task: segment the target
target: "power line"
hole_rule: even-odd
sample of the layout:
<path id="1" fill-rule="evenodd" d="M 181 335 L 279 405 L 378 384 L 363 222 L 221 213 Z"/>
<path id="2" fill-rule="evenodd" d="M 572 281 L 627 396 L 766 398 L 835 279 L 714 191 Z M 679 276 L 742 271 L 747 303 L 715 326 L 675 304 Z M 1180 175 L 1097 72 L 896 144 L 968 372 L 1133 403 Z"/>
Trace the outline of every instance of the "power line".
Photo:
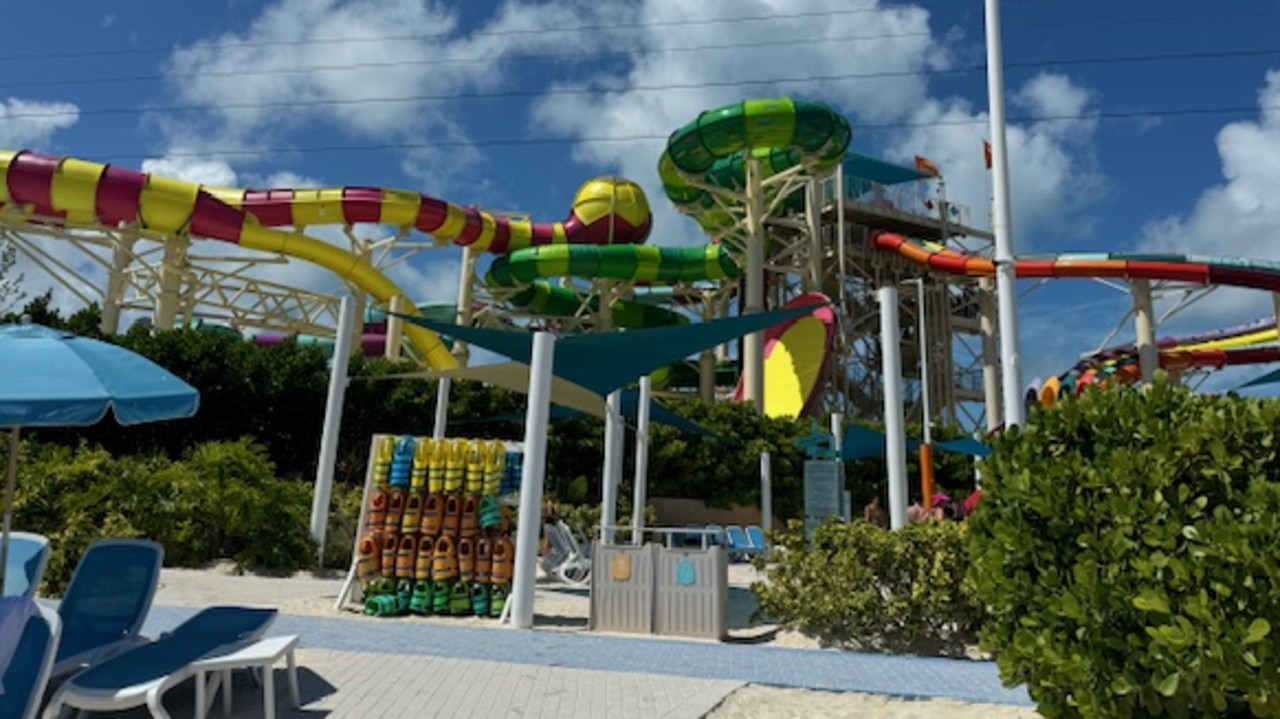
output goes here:
<path id="1" fill-rule="evenodd" d="M 551 34 L 607 31 L 623 29 L 632 29 L 699 26 L 845 16 L 882 12 L 897 8 L 879 6 L 875 7 L 717 18 L 621 22 L 558 28 L 517 29 L 474 33 L 468 38 L 489 37 L 506 37 L 536 34 Z M 319 44 L 374 43 L 447 39 L 455 37 L 455 33 L 439 33 L 423 34 L 414 34 L 355 37 L 339 37 L 290 40 L 234 41 L 204 44 L 200 47 L 214 49 L 296 46 Z M 154 47 L 84 51 L 59 51 L 48 53 L 28 53 L 0 56 L 0 61 L 41 60 L 65 58 L 114 57 L 167 53 L 173 51 L 172 47 Z"/>
<path id="2" fill-rule="evenodd" d="M 39 80 L 0 83 L 0 89 L 79 85 L 222 77 L 252 77 L 307 74 L 322 72 L 461 64 L 491 63 L 491 57 L 451 57 L 413 60 L 362 62 L 278 69 L 157 74 L 106 77 Z M 649 54 L 660 54 L 787 46 L 794 45 L 827 44 L 868 40 L 872 41 L 931 36 L 931 32 L 921 32 L 875 35 L 861 35 L 827 38 L 800 38 L 707 45 L 685 46 L 652 50 Z M 520 57 L 525 60 L 589 60 L 630 57 L 633 53 L 616 51 L 597 53 L 557 54 L 525 54 Z"/>
<path id="3" fill-rule="evenodd" d="M 36 86 L 42 87 L 206 78 L 279 76 L 375 69 L 382 69 L 491 62 L 489 58 L 476 57 L 348 63 L 279 69 L 185 73 L 22 81 L 0 83 L 0 90 Z M 1256 57 L 1280 54 L 1280 48 L 1170 53 L 1084 58 L 1067 58 L 1006 63 L 1006 68 L 1013 69 L 1060 66 L 1073 66 L 1106 63 L 1132 63 Z M 929 32 L 871 36 L 863 35 L 828 38 L 799 38 L 665 48 L 651 54 L 659 54 L 839 43 L 930 36 Z M 985 72 L 985 63 L 957 68 L 851 74 L 845 77 L 895 77 L 915 75 L 940 75 Z M 607 52 L 570 55 L 537 54 L 521 56 L 525 59 L 566 60 L 587 60 L 630 57 L 630 52 Z"/>
<path id="4" fill-rule="evenodd" d="M 335 107 L 370 104 L 394 104 L 467 100 L 511 99 L 550 96 L 592 95 L 598 90 L 587 87 L 553 87 L 543 89 L 460 92 L 379 97 L 227 103 L 218 104 L 217 110 L 255 110 L 279 108 Z M 784 85 L 861 80 L 880 80 L 904 77 L 958 75 L 985 72 L 985 63 L 957 68 L 885 71 L 711 82 L 658 84 L 631 86 L 627 91 L 640 93 L 700 90 L 771 85 Z M 1020 69 L 1101 64 L 1112 65 L 1118 64 L 1256 57 L 1280 54 L 1280 48 L 1231 51 L 1075 58 L 1005 63 L 1007 69 Z M 75 117 L 148 114 L 174 114 L 192 111 L 208 111 L 210 106 L 202 104 L 179 104 L 164 106 L 35 111 L 9 113 L 2 119 L 45 119 L 57 117 Z"/>
<path id="5" fill-rule="evenodd" d="M 413 142 L 262 148 L 227 148 L 185 152 L 169 152 L 164 156 L 174 158 L 193 157 L 206 158 L 275 155 L 463 148 L 530 147 L 542 146 L 667 141 L 669 134 L 635 134 L 623 136 L 605 136 L 550 138 L 495 138 L 479 140 L 446 140 L 430 142 Z M 1280 105 L 1230 106 L 1139 111 L 1118 111 L 1083 114 L 1009 117 L 1009 124 L 1096 121 L 1237 114 L 1280 109 Z M 958 127 L 969 126 L 986 128 L 990 123 L 985 119 L 918 122 L 871 123 L 854 126 L 854 134 L 938 127 Z M 89 154 L 123 160 L 138 160 L 155 159 L 155 154 L 117 155 L 108 152 Z"/>
<path id="6" fill-rule="evenodd" d="M 913 9 L 908 6 L 880 6 L 875 7 L 719 18 L 641 21 L 576 26 L 564 28 L 518 29 L 474 33 L 467 38 L 516 36 L 536 34 L 595 32 L 634 29 L 697 26 L 844 16 L 884 12 L 899 9 Z M 232 41 L 200 44 L 201 49 L 218 49 L 299 46 L 321 44 L 350 44 L 449 39 L 456 37 L 454 33 L 415 34 L 252 41 Z M 1075 27 L 1161 24 L 1258 16 L 1275 14 L 1277 9 L 1244 11 L 1232 13 L 1216 12 L 1182 16 L 1146 14 L 1136 17 L 1018 25 L 1026 29 Z M 60 51 L 40 53 L 18 53 L 0 56 L 0 61 L 17 61 L 117 57 L 170 53 L 175 50 L 171 45 L 142 48 Z M 1028 1 L 1011 5 L 1016 9 L 1029 8 L 1034 4 Z M 873 39 L 899 37 L 894 35 L 881 35 Z M 905 38 L 916 34 L 900 35 Z"/>

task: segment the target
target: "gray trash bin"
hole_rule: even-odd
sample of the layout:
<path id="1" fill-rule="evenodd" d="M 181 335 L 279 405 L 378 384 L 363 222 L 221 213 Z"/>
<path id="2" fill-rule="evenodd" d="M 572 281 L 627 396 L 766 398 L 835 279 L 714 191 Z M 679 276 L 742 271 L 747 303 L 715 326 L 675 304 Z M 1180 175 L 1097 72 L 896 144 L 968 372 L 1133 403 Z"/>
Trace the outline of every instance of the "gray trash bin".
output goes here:
<path id="1" fill-rule="evenodd" d="M 594 630 L 640 633 L 653 632 L 654 572 L 656 545 L 651 543 L 640 546 L 622 545 L 605 545 L 596 540 L 592 549 L 590 604 L 588 628 Z"/>
<path id="2" fill-rule="evenodd" d="M 723 547 L 713 547 L 706 549 L 673 548 L 658 548 L 653 630 L 655 634 L 723 639 L 728 636 L 728 593 L 727 558 Z"/>

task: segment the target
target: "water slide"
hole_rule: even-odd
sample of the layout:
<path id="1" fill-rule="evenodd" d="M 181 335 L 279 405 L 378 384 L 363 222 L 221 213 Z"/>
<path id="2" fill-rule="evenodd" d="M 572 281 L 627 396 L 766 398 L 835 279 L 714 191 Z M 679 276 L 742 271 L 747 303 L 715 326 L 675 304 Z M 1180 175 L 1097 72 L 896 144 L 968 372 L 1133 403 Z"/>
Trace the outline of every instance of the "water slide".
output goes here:
<path id="1" fill-rule="evenodd" d="M 1239 258 L 1198 255 L 1119 253 L 1067 253 L 1015 259 L 1016 278 L 1096 278 L 1168 280 L 1207 285 L 1217 285 L 1280 292 L 1280 263 Z M 1276 347 L 1277 331 L 1273 318 L 1268 326 L 1262 323 L 1204 333 L 1181 339 L 1165 339 L 1157 342 L 1158 360 L 1162 368 L 1177 370 L 1196 367 L 1219 367 L 1280 361 L 1280 347 Z M 1060 393 L 1078 392 L 1088 385 L 1107 381 L 1136 382 L 1139 374 L 1136 346 L 1109 349 L 1084 359 L 1064 375 L 1033 383 L 1028 389 L 1028 398 L 1051 404 Z M 906 237 L 882 231 L 871 236 L 873 245 L 940 272 L 966 276 L 995 276 L 993 260 L 956 251 L 934 242 Z"/>
<path id="2" fill-rule="evenodd" d="M 798 317 L 770 328 L 765 333 L 765 382 L 764 413 L 771 417 L 801 417 L 816 411 L 828 366 L 827 359 L 833 347 L 836 328 L 834 311 L 827 296 L 820 292 L 802 294 L 782 306 L 782 310 L 811 305 L 816 307 L 813 313 Z M 734 401 L 742 401 L 744 388 L 740 377 Z"/>
<path id="3" fill-rule="evenodd" d="M 746 157 L 759 159 L 765 177 L 802 165 L 814 174 L 822 174 L 835 168 L 843 159 L 851 138 L 851 128 L 842 116 L 823 104 L 782 98 L 748 100 L 701 113 L 697 118 L 672 134 L 658 164 L 658 172 L 666 195 L 681 213 L 691 215 L 705 231 L 717 237 L 736 222 L 736 218 L 720 204 L 730 197 L 715 190 L 743 191 L 746 185 Z M 742 238 L 728 238 L 731 243 Z"/>
<path id="4" fill-rule="evenodd" d="M 405 293 L 371 264 L 349 252 L 304 234 L 305 228 L 313 225 L 371 223 L 414 229 L 460 246 L 498 254 L 541 245 L 626 243 L 642 243 L 651 229 L 651 216 L 642 190 L 630 181 L 602 178 L 588 183 L 581 189 L 568 218 L 562 222 L 542 223 L 514 220 L 409 191 L 362 187 L 266 190 L 216 188 L 82 160 L 47 156 L 28 151 L 0 151 L 0 209 L 9 204 L 21 205 L 27 214 L 45 217 L 65 227 L 90 229 L 130 224 L 155 236 L 181 238 L 192 236 L 227 242 L 250 249 L 281 254 L 314 263 L 357 285 L 384 304 Z M 404 328 L 405 335 L 426 366 L 437 369 L 456 368 L 457 362 L 436 334 L 410 324 Z"/>
<path id="5" fill-rule="evenodd" d="M 378 307 L 369 307 L 365 310 L 361 336 L 362 352 L 369 357 L 380 357 L 385 354 L 387 335 L 386 311 Z M 252 341 L 261 346 L 272 346 L 287 342 L 292 342 L 302 345 L 313 345 L 319 347 L 326 356 L 331 356 L 336 338 L 330 335 L 318 335 L 304 334 L 290 335 L 272 332 L 260 332 L 252 336 Z M 454 322 L 457 314 L 456 305 L 450 302 L 421 302 L 416 304 L 418 315 L 441 322 Z M 240 332 L 227 327 L 226 331 L 242 336 Z"/>
<path id="6" fill-rule="evenodd" d="M 581 308 L 582 300 L 573 288 L 553 286 L 543 278 L 568 277 L 631 280 L 647 283 L 668 283 L 731 279 L 741 277 L 741 269 L 720 245 L 686 248 L 633 245 L 592 246 L 549 245 L 522 249 L 495 259 L 486 275 L 486 282 L 490 287 L 511 288 L 526 285 L 521 292 L 506 299 L 513 305 L 532 309 L 546 315 L 572 316 Z M 638 300 L 615 300 L 611 306 L 614 327 L 649 327 L 687 322 L 684 315 Z"/>
<path id="7" fill-rule="evenodd" d="M 823 104 L 782 98 L 749 100 L 708 111 L 672 134 L 657 166 L 665 194 L 681 213 L 690 215 L 709 235 L 736 250 L 742 250 L 747 240 L 738 223 L 744 207 L 730 207 L 745 200 L 747 158 L 758 159 L 764 178 L 797 167 L 815 176 L 828 173 L 842 161 L 852 136 L 849 125 L 842 116 Z M 767 331 L 765 338 L 764 383 L 764 412 L 769 416 L 799 416 L 814 409 L 823 387 L 822 370 L 827 366 L 834 339 L 834 315 L 824 294 L 810 293 L 794 299 L 787 307 L 815 304 L 816 312 Z M 744 391 L 740 383 L 735 396 L 740 400 Z M 769 208 L 762 197 L 761 207 Z"/>

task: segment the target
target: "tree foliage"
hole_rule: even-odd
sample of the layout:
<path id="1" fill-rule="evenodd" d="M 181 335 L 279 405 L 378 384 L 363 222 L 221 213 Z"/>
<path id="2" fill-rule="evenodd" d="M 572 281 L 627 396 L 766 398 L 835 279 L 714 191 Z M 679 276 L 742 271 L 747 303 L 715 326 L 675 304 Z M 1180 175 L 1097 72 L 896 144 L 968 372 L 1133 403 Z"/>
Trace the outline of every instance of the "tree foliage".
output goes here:
<path id="1" fill-rule="evenodd" d="M 786 549 L 775 553 L 767 581 L 753 585 L 766 614 L 830 645 L 897 652 L 961 655 L 973 640 L 984 613 L 971 584 L 966 578 L 967 560 L 964 550 L 965 523 L 936 520 L 912 524 L 893 532 L 859 520 L 846 524 L 827 522 L 815 528 L 811 539 L 805 539 L 802 522 L 790 522 L 785 531 L 774 533 L 773 543 Z"/>
<path id="2" fill-rule="evenodd" d="M 14 275 L 13 270 L 16 263 L 16 248 L 9 242 L 0 242 L 0 314 L 7 313 L 14 304 L 22 300 L 24 295 L 20 287 L 24 278 L 21 273 Z"/>
<path id="3" fill-rule="evenodd" d="M 15 504 L 15 526 L 50 537 L 52 552 L 46 575 L 46 593 L 58 594 L 68 581 L 78 559 L 93 540 L 106 537 L 146 537 L 162 543 L 166 550 L 166 566 L 203 567 L 216 558 L 230 558 L 243 567 L 291 570 L 313 566 L 315 555 L 309 535 L 310 489 L 307 485 L 277 478 L 263 448 L 247 440 L 201 444 L 176 461 L 157 456 L 113 456 L 102 448 L 23 442 Z"/>
<path id="4" fill-rule="evenodd" d="M 1024 429 L 1003 433 L 984 469 L 984 497 L 970 523 L 971 576 L 991 615 L 982 633 L 984 647 L 995 653 L 1005 683 L 1026 685 L 1045 717 L 1280 716 L 1280 654 L 1271 632 L 1280 620 L 1280 401 L 1193 394 L 1161 378 L 1143 391 L 1127 388 L 1088 392 L 1053 409 L 1036 411 Z"/>
<path id="5" fill-rule="evenodd" d="M 329 378 L 328 360 L 319 348 L 288 342 L 263 347 L 226 332 L 192 329 L 156 332 L 138 326 L 121 336 L 106 338 L 148 357 L 201 390 L 201 407 L 195 418 L 123 428 L 109 421 L 90 428 L 38 430 L 37 438 L 73 446 L 83 441 L 104 447 L 111 455 L 157 454 L 176 459 L 199 443 L 234 441 L 249 435 L 264 447 L 279 476 L 308 481 L 315 477 Z M 651 428 L 648 495 L 701 499 L 716 507 L 759 503 L 759 452 L 771 452 L 775 513 L 784 518 L 801 516 L 804 454 L 793 442 L 810 431 L 810 421 L 761 418 L 745 404 L 677 400 L 666 403 L 676 413 L 708 428 L 728 441 L 694 435 L 655 422 Z M 434 429 L 437 383 L 431 380 L 395 378 L 418 369 L 412 363 L 357 356 L 351 360 L 335 474 L 337 485 L 361 486 L 364 482 L 371 438 L 376 433 L 430 435 Z M 568 503 L 599 503 L 603 454 L 603 423 L 593 417 L 554 419 L 548 439 L 547 491 Z M 458 380 L 451 390 L 448 436 L 522 440 L 525 396 L 508 390 Z M 45 295 L 34 298 L 22 309 L 33 321 L 88 336 L 99 336 L 99 310 L 93 305 L 64 318 Z M 846 474 L 857 507 L 885 489 L 883 460 L 850 462 Z M 969 459 L 938 456 L 938 483 L 945 488 L 969 486 Z M 621 495 L 631 497 L 634 472 L 634 432 L 628 430 Z M 954 435 L 945 428 L 937 429 L 940 439 Z M 919 476 L 912 457 L 909 476 Z"/>

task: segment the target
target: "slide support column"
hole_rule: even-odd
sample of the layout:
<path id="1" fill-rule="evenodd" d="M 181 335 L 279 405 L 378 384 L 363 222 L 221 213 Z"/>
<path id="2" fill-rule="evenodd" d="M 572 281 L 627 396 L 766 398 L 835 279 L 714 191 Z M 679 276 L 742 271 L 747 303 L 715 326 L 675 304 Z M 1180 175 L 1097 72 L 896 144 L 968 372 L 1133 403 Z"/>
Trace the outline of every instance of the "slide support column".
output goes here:
<path id="1" fill-rule="evenodd" d="M 100 329 L 103 334 L 109 336 L 119 333 L 119 324 L 126 284 L 125 273 L 132 257 L 133 239 L 116 238 L 112 251 L 112 257 L 100 323 Z"/>
<path id="2" fill-rule="evenodd" d="M 189 240 L 182 238 L 171 238 L 164 243 L 162 262 L 160 270 L 160 291 L 153 320 L 153 328 L 159 330 L 169 330 L 174 328 L 178 307 L 182 276 Z"/>
<path id="3" fill-rule="evenodd" d="M 979 280 L 980 329 L 982 346 L 982 370 L 984 397 L 988 431 L 992 431 L 1001 425 L 1000 377 L 999 372 L 997 340 L 997 315 L 994 293 L 995 283 L 993 279 L 985 277 Z"/>
<path id="4" fill-rule="evenodd" d="M 746 161 L 747 207 L 747 265 L 744 278 L 745 290 L 745 304 L 742 314 L 757 314 L 764 310 L 764 288 L 763 169 L 759 160 L 748 153 Z M 764 350 L 764 331 L 745 335 L 743 342 L 743 355 L 744 399 L 752 405 L 758 413 L 762 413 L 764 406 L 764 383 L 763 372 Z"/>
<path id="5" fill-rule="evenodd" d="M 1153 299 L 1150 280 L 1146 278 L 1136 278 L 1131 280 L 1131 287 L 1135 316 L 1135 330 L 1141 380 L 1145 384 L 1152 382 L 1158 365 Z"/>

